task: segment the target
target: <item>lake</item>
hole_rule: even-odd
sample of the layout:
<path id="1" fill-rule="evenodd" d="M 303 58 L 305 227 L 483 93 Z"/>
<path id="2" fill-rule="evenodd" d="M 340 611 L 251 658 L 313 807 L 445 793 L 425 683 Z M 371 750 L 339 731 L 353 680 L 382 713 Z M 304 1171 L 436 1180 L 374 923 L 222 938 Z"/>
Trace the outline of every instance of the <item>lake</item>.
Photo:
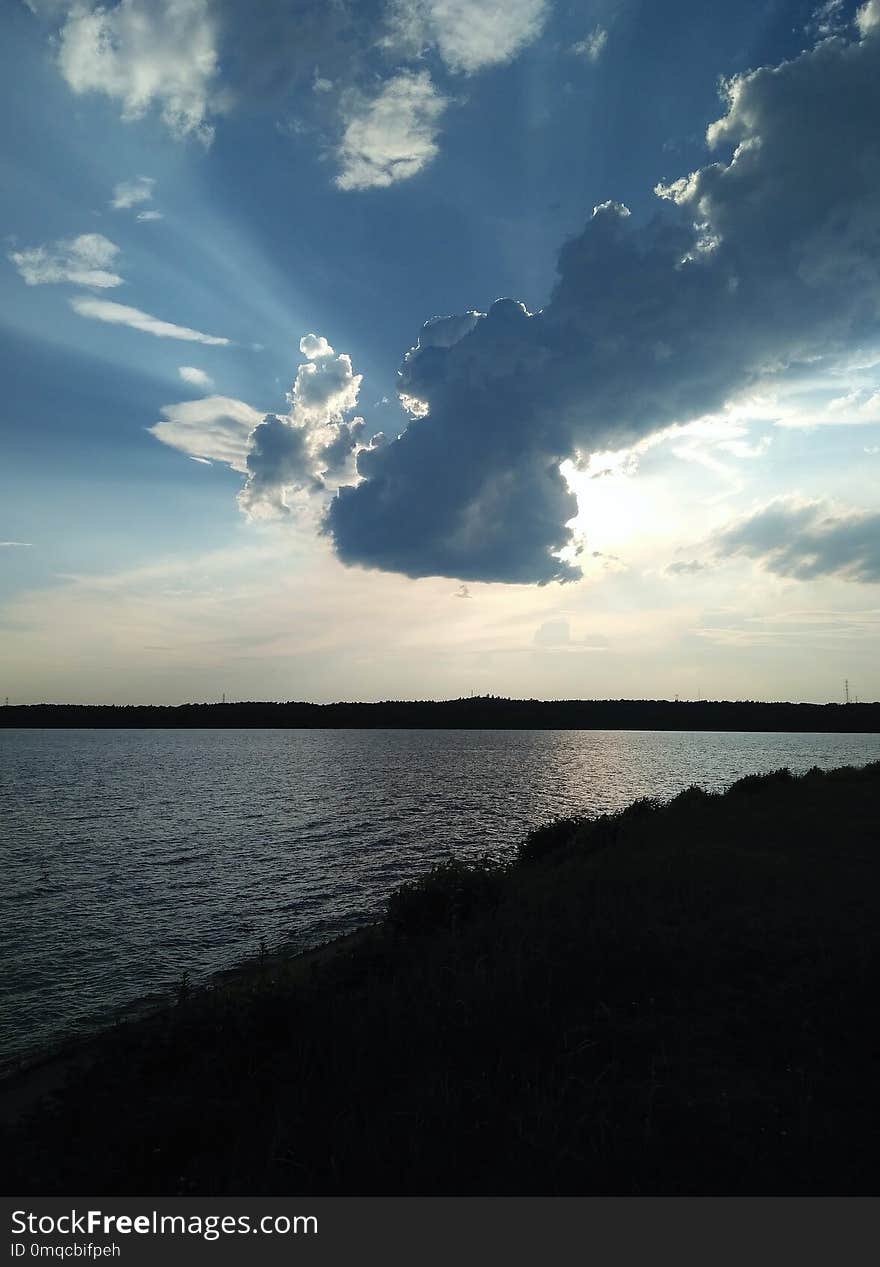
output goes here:
<path id="1" fill-rule="evenodd" d="M 387 892 L 453 851 L 466 857 L 511 850 L 529 828 L 557 815 L 614 810 L 641 796 L 669 797 L 693 783 L 717 791 L 748 772 L 863 764 L 880 757 L 880 735 L 715 732 L 428 730 L 0 730 L 0 859 L 4 880 L 0 926 L 0 1002 L 5 1020 L 0 1038 L 0 1066 L 106 1023 L 127 1007 L 164 996 L 186 970 L 193 982 L 258 952 L 260 941 L 307 948 L 381 914 Z"/>

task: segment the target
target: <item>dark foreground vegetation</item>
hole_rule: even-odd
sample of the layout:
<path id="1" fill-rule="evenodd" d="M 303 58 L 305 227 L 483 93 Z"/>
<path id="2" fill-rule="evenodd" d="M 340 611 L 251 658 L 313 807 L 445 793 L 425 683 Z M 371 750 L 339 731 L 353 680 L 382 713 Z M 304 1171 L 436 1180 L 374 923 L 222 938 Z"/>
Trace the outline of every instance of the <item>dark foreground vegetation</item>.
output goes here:
<path id="1" fill-rule="evenodd" d="M 10 705 L 0 709 L 0 727 L 105 728 L 309 728 L 552 729 L 625 729 L 880 733 L 880 703 L 851 704 L 769 703 L 754 701 L 582 700 L 524 700 L 484 696 L 444 701 L 385 701 L 377 703 L 244 702 L 224 704 L 194 703 L 177 706 L 62 705 L 58 704 Z"/>
<path id="2" fill-rule="evenodd" d="M 5 1130 L 3 1189 L 14 1194 L 53 1194 L 876 1194 L 880 1185 L 880 1021 L 880 762 L 864 768 L 746 778 L 721 797 L 690 789 L 665 806 L 642 801 L 611 817 L 554 822 L 530 835 L 511 864 L 449 862 L 391 897 L 386 921 L 310 959 L 268 960 L 220 986 L 192 992 L 182 983 L 176 1007 L 102 1036 L 63 1094 Z"/>

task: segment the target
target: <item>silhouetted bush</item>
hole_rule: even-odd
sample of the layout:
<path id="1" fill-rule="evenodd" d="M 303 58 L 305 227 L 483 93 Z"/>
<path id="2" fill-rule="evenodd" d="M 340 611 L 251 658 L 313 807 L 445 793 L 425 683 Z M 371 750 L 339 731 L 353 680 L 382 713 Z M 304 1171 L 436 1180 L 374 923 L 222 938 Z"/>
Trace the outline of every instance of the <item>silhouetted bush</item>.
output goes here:
<path id="1" fill-rule="evenodd" d="M 478 912 L 483 913 L 496 906 L 500 898 L 505 870 L 503 865 L 487 856 L 475 861 L 466 861 L 450 856 L 417 880 L 403 884 L 388 898 L 387 921 L 393 932 L 408 935 L 433 931 L 443 928 L 458 928 Z"/>
<path id="2" fill-rule="evenodd" d="M 663 802 L 657 798 L 645 797 L 636 800 L 613 816 L 622 822 L 634 822 L 643 820 L 663 809 Z"/>
<path id="3" fill-rule="evenodd" d="M 518 861 L 526 864 L 541 861 L 550 856 L 556 854 L 574 844 L 579 834 L 592 822 L 584 817 L 575 817 L 569 818 L 557 817 L 530 831 L 523 842 L 518 846 L 517 855 Z"/>
<path id="4" fill-rule="evenodd" d="M 693 809 L 706 804 L 710 799 L 711 794 L 706 792 L 701 786 L 692 785 L 675 796 L 668 804 L 679 809 Z"/>
<path id="5" fill-rule="evenodd" d="M 754 774 L 745 776 L 731 785 L 729 792 L 735 795 L 752 793 L 765 792 L 775 785 L 784 785 L 792 782 L 794 776 L 788 767 L 765 774 Z M 809 772 L 811 776 L 816 768 Z"/>

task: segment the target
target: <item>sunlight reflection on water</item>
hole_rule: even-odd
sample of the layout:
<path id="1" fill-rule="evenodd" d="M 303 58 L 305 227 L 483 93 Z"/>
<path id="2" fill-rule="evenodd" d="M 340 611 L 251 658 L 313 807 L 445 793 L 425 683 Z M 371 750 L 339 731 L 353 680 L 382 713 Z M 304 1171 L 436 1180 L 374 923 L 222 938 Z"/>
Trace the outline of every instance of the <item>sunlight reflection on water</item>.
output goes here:
<path id="1" fill-rule="evenodd" d="M 717 732 L 357 730 L 0 730 L 0 858 L 5 879 L 0 941 L 4 1028 L 0 1043 L 0 1063 L 106 1021 L 132 1000 L 169 989 L 185 969 L 193 981 L 256 952 L 261 939 L 307 946 L 344 932 L 379 914 L 388 891 L 452 851 L 469 856 L 514 847 L 528 829 L 554 815 L 613 810 L 642 795 L 669 797 L 695 781 L 714 791 L 747 773 L 787 766 L 795 770 L 863 763 L 880 757 L 880 736 Z"/>

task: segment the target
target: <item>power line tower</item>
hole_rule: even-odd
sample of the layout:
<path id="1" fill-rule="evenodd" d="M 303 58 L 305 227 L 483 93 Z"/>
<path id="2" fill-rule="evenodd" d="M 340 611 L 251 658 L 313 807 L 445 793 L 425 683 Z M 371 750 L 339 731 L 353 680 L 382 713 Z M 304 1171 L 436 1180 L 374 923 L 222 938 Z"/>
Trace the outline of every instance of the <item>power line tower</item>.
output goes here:
<path id="1" fill-rule="evenodd" d="M 847 705 L 851 703 L 850 699 L 849 680 L 845 678 L 845 702 Z"/>

